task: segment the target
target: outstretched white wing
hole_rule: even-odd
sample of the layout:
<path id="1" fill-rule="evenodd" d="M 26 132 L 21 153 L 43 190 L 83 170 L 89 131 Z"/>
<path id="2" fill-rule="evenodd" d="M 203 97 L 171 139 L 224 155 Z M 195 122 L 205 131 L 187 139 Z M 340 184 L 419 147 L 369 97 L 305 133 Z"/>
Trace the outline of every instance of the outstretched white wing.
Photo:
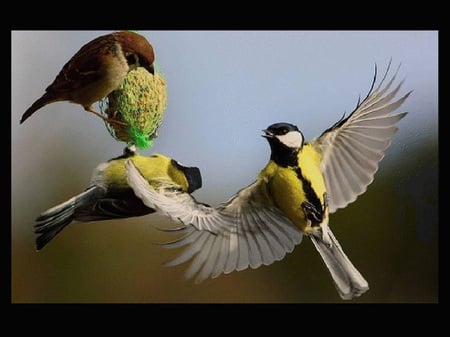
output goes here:
<path id="1" fill-rule="evenodd" d="M 366 191 L 367 187 L 373 180 L 379 164 L 394 135 L 398 129 L 395 124 L 406 115 L 406 112 L 397 114 L 391 114 L 399 108 L 412 91 L 407 93 L 398 100 L 392 101 L 404 82 L 402 80 L 393 90 L 389 91 L 395 79 L 396 75 L 382 88 L 385 79 L 389 69 L 389 66 L 386 73 L 376 89 L 372 91 L 376 81 L 376 68 L 372 87 L 367 96 L 355 109 L 347 118 L 343 118 L 328 129 L 320 136 L 314 139 L 311 144 L 323 154 L 321 169 L 324 175 L 329 201 L 329 207 L 330 213 L 346 206 Z"/>
<path id="2" fill-rule="evenodd" d="M 268 265 L 283 258 L 286 253 L 292 252 L 295 245 L 301 242 L 302 234 L 272 203 L 265 192 L 265 182 L 257 181 L 247 187 L 242 189 L 230 199 L 216 207 L 212 207 L 198 202 L 188 193 L 162 185 L 158 190 L 152 188 L 131 161 L 127 161 L 126 165 L 128 177 L 128 182 L 136 194 L 147 206 L 161 211 L 173 219 L 178 220 L 189 227 L 179 230 L 188 234 L 172 243 L 164 244 L 169 248 L 175 248 L 187 245 L 189 246 L 177 257 L 168 264 L 175 265 L 194 259 L 185 275 L 189 278 L 198 273 L 196 281 L 200 282 L 209 277 L 216 277 L 223 273 L 229 273 L 235 270 L 242 270 L 249 267 L 257 268 L 263 264 Z"/>

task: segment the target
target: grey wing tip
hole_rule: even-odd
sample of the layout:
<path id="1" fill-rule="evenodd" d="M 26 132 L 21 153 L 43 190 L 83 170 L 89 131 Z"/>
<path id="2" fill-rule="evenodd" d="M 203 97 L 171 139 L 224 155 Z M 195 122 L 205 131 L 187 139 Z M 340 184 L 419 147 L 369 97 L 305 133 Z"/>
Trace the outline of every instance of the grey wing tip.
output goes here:
<path id="1" fill-rule="evenodd" d="M 405 99 L 408 98 L 411 93 L 413 93 L 414 90 L 411 90 L 405 94 L 404 97 Z"/>
<path id="2" fill-rule="evenodd" d="M 195 277 L 194 284 L 198 285 L 204 282 L 208 277 L 197 277 L 196 279 Z M 191 279 L 190 278 L 189 276 L 185 276 L 186 281 L 187 279 Z"/>
<path id="3" fill-rule="evenodd" d="M 409 112 L 401 112 L 403 113 L 399 113 L 398 116 L 399 119 L 397 120 L 400 120 L 404 118 L 405 116 L 409 114 Z"/>
<path id="4" fill-rule="evenodd" d="M 184 233 L 188 231 L 189 229 L 189 227 L 184 225 L 179 227 L 173 228 L 162 228 L 157 226 L 153 226 L 159 231 L 169 233 Z"/>

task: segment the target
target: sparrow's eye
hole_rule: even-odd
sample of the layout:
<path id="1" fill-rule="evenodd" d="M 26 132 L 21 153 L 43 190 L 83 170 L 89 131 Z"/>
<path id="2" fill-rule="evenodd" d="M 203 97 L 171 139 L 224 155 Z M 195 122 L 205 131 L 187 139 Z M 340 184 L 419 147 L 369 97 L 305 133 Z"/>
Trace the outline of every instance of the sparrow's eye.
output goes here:
<path id="1" fill-rule="evenodd" d="M 128 54 L 126 57 L 126 58 L 128 65 L 136 65 L 138 62 L 138 58 L 136 54 Z"/>

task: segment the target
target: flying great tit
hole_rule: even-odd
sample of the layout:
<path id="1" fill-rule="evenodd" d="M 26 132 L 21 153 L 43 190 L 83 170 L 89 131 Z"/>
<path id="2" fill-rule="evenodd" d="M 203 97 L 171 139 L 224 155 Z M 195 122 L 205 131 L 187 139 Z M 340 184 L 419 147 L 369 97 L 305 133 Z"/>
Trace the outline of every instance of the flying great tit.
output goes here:
<path id="1" fill-rule="evenodd" d="M 126 162 L 129 184 L 145 205 L 163 212 L 171 218 L 180 221 L 186 226 L 178 230 L 186 235 L 175 241 L 164 244 L 169 248 L 188 247 L 167 265 L 177 265 L 193 259 L 185 277 L 190 278 L 197 274 L 196 281 L 200 282 L 209 277 L 214 278 L 222 274 L 271 264 L 281 259 L 301 242 L 303 234 L 309 237 L 322 258 L 331 275 L 341 299 L 350 299 L 361 295 L 369 289 L 368 283 L 350 261 L 329 227 L 329 214 L 346 206 L 367 190 L 368 185 L 372 182 L 379 163 L 397 130 L 396 124 L 406 113 L 391 114 L 402 105 L 411 92 L 397 100 L 393 101 L 403 82 L 389 92 L 397 74 L 382 88 L 388 70 L 375 91 L 376 69 L 370 91 L 349 116 L 341 119 L 310 142 L 306 142 L 300 130 L 295 125 L 288 123 L 276 123 L 263 130 L 263 136 L 268 140 L 271 150 L 270 160 L 260 173 L 256 181 L 246 187 L 218 206 L 212 207 L 198 202 L 188 193 L 150 186 L 132 162 Z"/>
<path id="2" fill-rule="evenodd" d="M 158 187 L 161 183 L 167 188 L 176 189 L 190 194 L 201 187 L 202 183 L 200 170 L 196 167 L 185 167 L 175 160 L 160 154 L 155 154 L 148 157 L 140 155 L 126 147 L 123 155 L 100 164 L 95 168 L 88 188 L 83 192 L 60 204 L 42 213 L 36 220 L 35 231 L 38 235 L 36 239 L 36 249 L 40 250 L 68 225 L 74 221 L 85 222 L 141 216 L 155 212 L 155 210 L 144 205 L 140 199 L 136 197 L 133 191 L 127 183 L 126 171 L 124 165 L 126 160 L 132 161 L 140 171 L 151 186 Z"/>

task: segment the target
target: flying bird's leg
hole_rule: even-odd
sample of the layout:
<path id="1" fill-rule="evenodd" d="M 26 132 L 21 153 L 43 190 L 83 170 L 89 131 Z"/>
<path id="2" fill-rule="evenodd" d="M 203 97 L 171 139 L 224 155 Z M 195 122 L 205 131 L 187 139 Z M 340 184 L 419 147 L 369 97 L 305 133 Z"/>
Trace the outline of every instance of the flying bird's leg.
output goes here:
<path id="1" fill-rule="evenodd" d="M 306 217 L 311 223 L 311 226 L 314 227 L 320 226 L 323 220 L 324 213 L 324 209 L 318 209 L 317 205 L 315 205 L 309 201 L 308 200 L 303 202 L 301 206 Z"/>

